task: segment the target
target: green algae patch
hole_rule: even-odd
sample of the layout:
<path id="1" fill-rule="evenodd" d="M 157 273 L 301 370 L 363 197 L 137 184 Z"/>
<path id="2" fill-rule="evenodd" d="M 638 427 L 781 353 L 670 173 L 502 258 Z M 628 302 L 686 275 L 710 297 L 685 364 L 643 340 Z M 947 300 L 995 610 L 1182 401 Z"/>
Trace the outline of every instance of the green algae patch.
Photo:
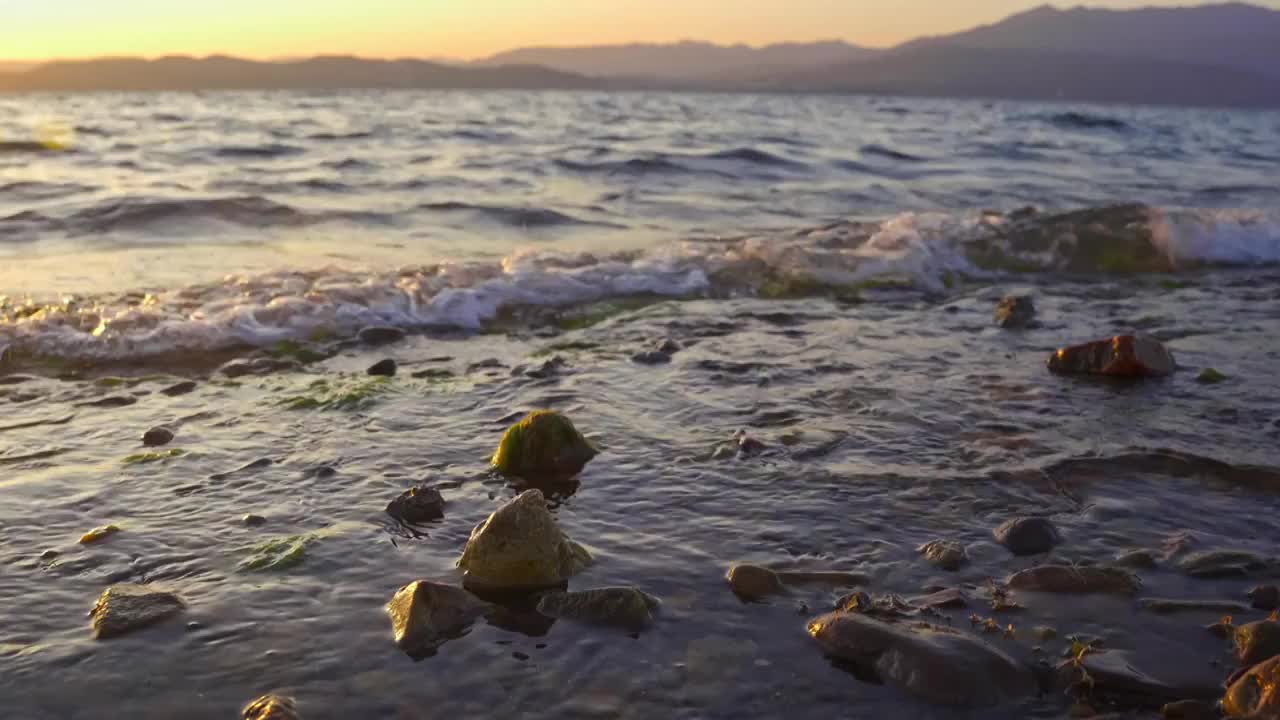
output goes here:
<path id="1" fill-rule="evenodd" d="M 366 379 L 357 379 L 332 381 L 325 379 L 316 380 L 301 394 L 283 399 L 279 404 L 290 410 L 333 410 L 346 411 L 362 409 L 372 404 L 388 387 L 388 379 L 383 377 Z"/>
<path id="2" fill-rule="evenodd" d="M 844 285 L 828 283 L 810 276 L 792 275 L 773 275 L 761 281 L 756 292 L 759 298 L 780 300 L 824 297 L 840 303 L 855 304 L 862 302 L 861 290 L 873 288 L 891 281 L 870 281 L 857 285 Z"/>
<path id="3" fill-rule="evenodd" d="M 323 350 L 291 340 L 285 340 L 276 343 L 266 351 L 273 358 L 295 360 L 302 364 L 310 364 L 329 359 L 334 353 Z"/>
<path id="4" fill-rule="evenodd" d="M 491 465 L 498 473 L 530 479 L 569 478 L 579 473 L 585 465 L 599 453 L 598 449 L 585 439 L 569 419 L 557 412 L 549 410 L 539 410 L 530 413 L 520 421 L 507 429 L 491 459 Z"/>
<path id="5" fill-rule="evenodd" d="M 1196 382 L 1203 384 L 1217 384 L 1227 380 L 1228 376 L 1213 368 L 1205 368 L 1200 372 L 1196 378 Z"/>
<path id="6" fill-rule="evenodd" d="M 132 454 L 122 459 L 122 463 L 127 464 L 141 464 L 161 461 L 186 455 L 187 451 L 180 449 L 174 448 L 169 450 Z"/>
<path id="7" fill-rule="evenodd" d="M 238 569 L 249 572 L 286 570 L 301 564 L 305 558 L 305 547 L 317 539 L 312 533 L 270 539 L 250 548 L 251 555 L 239 563 Z"/>

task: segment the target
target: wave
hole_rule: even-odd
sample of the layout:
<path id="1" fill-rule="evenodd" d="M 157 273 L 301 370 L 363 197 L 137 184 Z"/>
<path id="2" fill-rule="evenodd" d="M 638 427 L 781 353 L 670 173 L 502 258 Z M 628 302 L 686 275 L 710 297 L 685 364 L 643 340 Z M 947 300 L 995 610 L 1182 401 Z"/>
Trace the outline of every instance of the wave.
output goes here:
<path id="1" fill-rule="evenodd" d="M 210 153 L 215 157 L 229 159 L 271 159 L 299 155 L 305 153 L 305 149 L 300 147 L 280 144 L 268 144 L 255 146 L 224 146 L 213 149 Z"/>
<path id="2" fill-rule="evenodd" d="M 1047 123 L 1063 129 L 1098 130 L 1106 130 L 1118 132 L 1127 132 L 1133 128 L 1130 124 L 1117 118 L 1097 114 L 1074 111 L 1053 114 L 1047 118 Z"/>
<path id="3" fill-rule="evenodd" d="M 0 234 L 20 235 L 59 232 L 75 236 L 146 229 L 158 223 L 179 223 L 218 222 L 248 227 L 294 226 L 317 223 L 340 218 L 341 213 L 310 213 L 258 196 L 185 199 L 138 197 L 107 200 L 60 215 L 28 211 L 0 218 Z"/>
<path id="4" fill-rule="evenodd" d="M 580 174 L 633 175 L 657 174 L 658 175 L 695 173 L 694 169 L 678 163 L 663 156 L 656 155 L 611 161 L 589 162 L 576 161 L 560 158 L 553 160 L 554 164 L 563 169 Z"/>
<path id="5" fill-rule="evenodd" d="M 805 167 L 803 163 L 795 161 L 760 150 L 748 147 L 729 149 L 696 156 L 713 160 L 725 160 L 746 163 L 768 167 L 797 168 Z"/>
<path id="6" fill-rule="evenodd" d="M 1152 208 L 1140 205 L 1119 205 L 1056 213 L 1035 212 L 902 213 L 879 222 L 837 222 L 809 229 L 719 240 L 706 238 L 620 254 L 568 254 L 537 250 L 522 251 L 497 261 L 453 262 L 370 273 L 335 268 L 229 277 L 214 283 L 151 292 L 148 302 L 139 305 L 136 294 L 33 306 L 20 299 L 0 299 L 0 344 L 18 358 L 32 356 L 108 362 L 134 362 L 254 347 L 326 334 L 351 335 L 364 325 L 479 330 L 500 318 L 525 317 L 520 312 L 640 296 L 666 298 L 755 296 L 769 298 L 828 296 L 843 300 L 888 284 L 929 294 L 945 294 L 954 280 L 991 281 L 1012 273 L 1051 272 L 1125 273 L 1164 272 L 1191 267 L 1280 264 L 1280 218 L 1260 211 Z M 442 203 L 426 207 L 438 212 L 492 212 L 496 209 L 462 203 Z M 228 207 L 268 213 L 296 213 L 258 200 Z M 496 208 L 500 217 L 517 217 L 524 209 Z M 534 209 L 534 216 L 564 222 Z"/>
<path id="7" fill-rule="evenodd" d="M 619 227 L 615 225 L 580 219 L 558 211 L 542 208 L 528 208 L 471 204 L 457 201 L 446 201 L 420 205 L 419 209 L 431 212 L 446 213 L 456 212 L 465 213 L 511 227 L 538 228 L 579 225 L 592 226 Z"/>
<path id="8" fill-rule="evenodd" d="M 730 179 L 735 179 L 743 175 L 743 165 L 764 170 L 802 170 L 807 167 L 804 163 L 750 147 L 742 147 L 704 153 L 656 153 L 616 160 L 588 161 L 557 158 L 552 162 L 562 169 L 579 174 L 632 175 L 707 175 Z M 594 148 L 589 154 L 596 156 L 603 154 Z"/>
<path id="9" fill-rule="evenodd" d="M 32 181 L 18 181 L 0 185 L 0 195 L 18 198 L 24 200 L 43 200 L 67 196 L 90 191 L 90 187 L 74 183 L 67 183 Z"/>
<path id="10" fill-rule="evenodd" d="M 878 144 L 870 144 L 860 147 L 860 153 L 865 156 L 870 156 L 883 158 L 901 162 L 926 162 L 924 158 L 900 151 Z"/>
<path id="11" fill-rule="evenodd" d="M 335 133 L 327 132 L 317 133 L 306 136 L 307 140 L 327 142 L 351 140 L 368 139 L 374 137 L 373 133 L 369 131 L 355 131 L 346 133 Z"/>
<path id="12" fill-rule="evenodd" d="M 0 141 L 0 154 L 35 154 L 68 152 L 68 149 L 59 145 L 35 141 Z"/>

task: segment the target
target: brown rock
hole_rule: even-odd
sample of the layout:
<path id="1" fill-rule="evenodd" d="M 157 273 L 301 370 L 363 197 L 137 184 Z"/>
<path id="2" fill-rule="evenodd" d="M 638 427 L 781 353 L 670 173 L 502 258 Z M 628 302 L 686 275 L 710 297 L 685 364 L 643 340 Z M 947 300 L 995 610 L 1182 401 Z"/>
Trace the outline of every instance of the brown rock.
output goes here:
<path id="1" fill-rule="evenodd" d="M 538 612 L 548 617 L 602 625 L 611 625 L 636 633 L 650 626 L 653 621 L 653 614 L 662 605 L 657 598 L 632 587 L 613 587 L 574 592 L 551 592 L 540 597 L 537 606 Z"/>
<path id="2" fill-rule="evenodd" d="M 1054 373 L 1094 374 L 1121 377 L 1157 377 L 1171 374 L 1175 368 L 1175 362 L 1171 354 L 1159 341 L 1147 336 L 1123 335 L 1060 349 L 1048 359 L 1048 368 Z"/>
<path id="3" fill-rule="evenodd" d="M 1026 328 L 1033 323 L 1036 311 L 1032 298 L 1028 296 L 1020 296 L 1011 295 L 1003 297 L 998 304 L 994 313 L 994 320 L 997 326 L 1008 329 Z"/>
<path id="4" fill-rule="evenodd" d="M 1280 622 L 1265 620 L 1236 626 L 1233 635 L 1236 658 L 1243 666 L 1253 665 L 1273 656 L 1280 655 Z"/>
<path id="5" fill-rule="evenodd" d="M 1017 517 L 1004 522 L 993 531 L 993 538 L 1015 555 L 1022 556 L 1046 553 L 1061 541 L 1061 536 L 1057 529 L 1049 519 L 1041 517 Z"/>
<path id="6" fill-rule="evenodd" d="M 933 609 L 962 607 L 967 605 L 967 598 L 964 592 L 958 588 L 949 588 L 928 595 L 911 599 L 910 603 L 916 607 Z"/>
<path id="7" fill-rule="evenodd" d="M 749 565 L 734 565 L 727 571 L 726 578 L 733 592 L 742 599 L 752 601 L 757 601 L 773 595 L 782 594 L 786 592 L 784 585 L 776 572 L 759 566 Z"/>
<path id="8" fill-rule="evenodd" d="M 300 720 L 294 699 L 290 697 L 285 697 L 274 695 L 264 695 L 248 704 L 242 711 L 241 716 L 242 720 Z"/>
<path id="9" fill-rule="evenodd" d="M 917 550 L 929 563 L 945 571 L 957 571 L 969 561 L 964 546 L 956 542 L 940 540 L 935 540 L 920 546 Z"/>
<path id="10" fill-rule="evenodd" d="M 463 589 L 424 580 L 419 580 L 404 586 L 396 593 L 386 607 L 392 626 L 395 643 L 415 660 L 432 655 L 442 643 L 465 635 L 472 623 L 490 611 L 492 606 Z"/>
<path id="11" fill-rule="evenodd" d="M 143 434 L 142 439 L 144 446 L 151 447 L 162 446 L 167 444 L 173 440 L 174 434 L 172 430 L 162 426 L 157 426 L 148 430 Z"/>
<path id="12" fill-rule="evenodd" d="M 417 524 L 438 520 L 444 517 L 444 498 L 438 490 L 424 486 L 419 486 L 406 491 L 391 501 L 385 509 L 388 514 L 404 523 Z"/>
<path id="13" fill-rule="evenodd" d="M 1101 593 L 1132 594 L 1141 587 L 1141 581 L 1131 573 L 1118 568 L 1085 566 L 1079 567 L 1060 565 L 1044 565 L 1015 573 L 1008 581 L 1008 588 L 1023 591 L 1061 593 Z"/>
<path id="14" fill-rule="evenodd" d="M 92 631 L 94 639 L 106 639 L 119 636 L 157 623 L 176 615 L 185 608 L 185 604 L 176 594 L 156 589 L 146 585 L 123 584 L 110 587 L 100 595 L 90 613 Z"/>
<path id="15" fill-rule="evenodd" d="M 1233 680 L 1221 701 L 1222 710 L 1231 718 L 1239 718 L 1249 720 L 1275 720 L 1280 717 L 1280 656 L 1276 656 L 1256 665 Z"/>

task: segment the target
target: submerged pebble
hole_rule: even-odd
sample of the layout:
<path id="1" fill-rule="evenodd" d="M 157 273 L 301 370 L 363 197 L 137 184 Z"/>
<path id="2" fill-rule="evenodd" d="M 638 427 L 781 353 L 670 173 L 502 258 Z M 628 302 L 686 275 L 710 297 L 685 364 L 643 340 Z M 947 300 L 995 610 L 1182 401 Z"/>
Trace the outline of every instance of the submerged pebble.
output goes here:
<path id="1" fill-rule="evenodd" d="M 90 613 L 93 636 L 96 640 L 116 637 L 162 621 L 179 613 L 185 608 L 185 604 L 176 594 L 144 585 L 123 584 L 110 587 L 100 595 Z"/>
<path id="2" fill-rule="evenodd" d="M 249 527 L 254 527 L 262 525 L 266 523 L 267 519 L 260 515 L 249 513 L 251 514 L 245 514 L 241 519 L 242 524 Z"/>
<path id="3" fill-rule="evenodd" d="M 1044 565 L 1017 572 L 1009 578 L 1008 587 L 1015 590 L 1035 592 L 1087 594 L 1100 593 L 1132 594 L 1141 588 L 1141 582 L 1135 575 L 1119 568 L 1084 566 Z"/>
<path id="4" fill-rule="evenodd" d="M 995 541 L 1017 556 L 1023 556 L 1047 553 L 1061 541 L 1061 536 L 1055 525 L 1049 519 L 1042 517 L 1018 517 L 1006 521 L 992 531 Z"/>
<path id="5" fill-rule="evenodd" d="M 632 587 L 612 587 L 573 592 L 551 592 L 540 597 L 537 606 L 538 612 L 549 617 L 595 624 L 615 626 L 631 631 L 641 631 L 653 623 L 653 614 L 662 605 L 656 597 Z"/>
<path id="6" fill-rule="evenodd" d="M 1230 613 L 1247 612 L 1249 608 L 1242 603 L 1223 600 L 1201 600 L 1154 598 L 1143 598 L 1138 601 L 1139 608 L 1159 614 L 1169 614 L 1185 612 L 1197 612 Z"/>
<path id="7" fill-rule="evenodd" d="M 144 446 L 153 447 L 166 445 L 174 439 L 174 432 L 168 428 L 162 426 L 158 426 L 149 429 L 142 435 L 142 442 Z"/>
<path id="8" fill-rule="evenodd" d="M 397 362 L 393 359 L 388 358 L 380 361 L 371 366 L 366 370 L 366 374 L 370 376 L 385 377 L 391 377 L 396 375 L 397 369 Z"/>

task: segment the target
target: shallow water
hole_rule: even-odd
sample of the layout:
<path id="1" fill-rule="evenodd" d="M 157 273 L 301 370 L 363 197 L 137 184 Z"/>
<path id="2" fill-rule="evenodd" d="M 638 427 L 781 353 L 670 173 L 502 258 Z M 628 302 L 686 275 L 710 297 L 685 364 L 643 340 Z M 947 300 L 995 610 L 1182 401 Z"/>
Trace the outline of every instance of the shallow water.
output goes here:
<path id="1" fill-rule="evenodd" d="M 403 117 L 433 128 L 445 113 L 525 115 L 523 128 L 465 132 L 541 133 L 546 112 L 594 129 L 623 134 L 633 124 L 658 123 L 651 130 L 684 164 L 724 161 L 712 156 L 740 146 L 805 164 L 805 171 L 736 151 L 728 162 L 756 168 L 668 181 L 611 174 L 581 181 L 576 191 L 544 178 L 543 194 L 501 196 L 495 185 L 414 197 L 415 204 L 484 197 L 484 205 L 627 226 L 489 230 L 470 208 L 455 230 L 436 224 L 437 210 L 403 214 L 405 195 L 369 190 L 323 200 L 313 189 L 267 196 L 311 214 L 385 212 L 395 218 L 384 226 L 347 216 L 334 222 L 362 242 L 381 237 L 396 248 L 371 249 L 348 239 L 359 266 L 324 258 L 325 238 L 261 227 L 261 210 L 245 225 L 166 233 L 151 225 L 75 231 L 75 204 L 127 203 L 151 181 L 129 170 L 97 197 L 12 200 L 14 211 L 33 210 L 63 222 L 19 231 L 0 272 L 7 287 L 76 293 L 106 311 L 136 314 L 87 322 L 74 306 L 27 314 L 8 304 L 0 342 L 13 346 L 4 371 L 33 378 L 0 386 L 0 695 L 8 717 L 143 718 L 232 716 L 243 703 L 267 690 L 300 699 L 305 717 L 1066 717 L 1062 695 L 971 713 L 929 706 L 891 688 L 864 683 L 826 660 L 803 629 L 847 590 L 805 587 L 766 603 L 743 604 L 722 576 L 731 562 L 858 571 L 870 578 L 865 590 L 913 596 L 930 587 L 973 584 L 973 605 L 947 613 L 957 628 L 982 606 L 987 579 L 1001 579 L 1040 560 L 1013 557 L 990 540 L 1000 521 L 1019 514 L 1050 514 L 1066 537 L 1050 558 L 1080 563 L 1104 562 L 1134 547 L 1159 551 L 1187 533 L 1189 548 L 1273 551 L 1280 536 L 1280 275 L 1263 261 L 1275 229 L 1250 221 L 1196 238 L 1253 252 L 1228 267 L 1180 267 L 1164 273 L 1021 272 L 977 267 L 964 250 L 983 226 L 976 210 L 1144 200 L 1168 208 L 1195 203 L 1192 166 L 1261 190 L 1239 190 L 1220 205 L 1234 211 L 1269 205 L 1266 177 L 1234 152 L 1273 152 L 1264 145 L 1275 116 L 786 98 L 464 95 L 251 96 L 311 133 L 373 133 L 337 108 L 360 107 L 371 123 Z M 501 431 L 519 412 L 551 406 L 571 417 L 603 450 L 554 510 L 567 532 L 598 560 L 571 589 L 631 583 L 664 600 L 657 624 L 639 636 L 527 615 L 485 623 L 419 663 L 400 653 L 382 605 L 405 583 L 421 577 L 457 583 L 454 565 L 470 529 L 517 490 L 485 470 Z M 1133 651 L 1155 672 L 1224 680 L 1232 668 L 1225 646 L 1201 628 L 1219 613 L 1172 614 L 1139 611 L 1133 599 L 1013 594 L 1026 609 L 996 618 L 1015 638 L 988 637 L 1017 658 L 1056 660 L 1078 632 Z M 3 101 L 30 114 L 50 107 L 131 108 L 136 118 L 99 111 L 102 135 L 115 123 L 197 123 L 194 107 L 243 125 L 243 136 L 214 126 L 162 150 L 190 159 L 186 146 L 220 149 L 223 162 L 310 162 L 316 144 L 351 140 L 271 137 L 274 125 L 230 115 L 224 95 L 160 103 L 104 95 Z M 1067 342 L 1138 330 L 1168 343 L 1181 368 L 1172 378 L 1130 384 L 1052 376 L 1044 369 L 1051 349 Z M 1029 171 L 960 160 L 924 135 L 911 143 L 893 132 L 950 133 L 932 112 L 996 123 L 1007 140 L 1032 123 L 1047 141 L 1097 150 L 1095 159 Z M 224 358 L 320 330 L 341 333 L 379 319 L 414 331 L 407 341 L 377 349 L 346 347 L 336 357 L 294 371 L 230 381 L 210 370 Z M 94 599 L 111 582 L 153 582 L 179 591 L 190 606 L 180 618 L 110 642 L 90 640 L 86 614 Z M 885 187 L 883 202 L 842 202 L 854 176 L 818 176 L 801 156 L 874 145 L 903 177 L 864 180 Z M 1258 578 L 1195 580 L 1180 573 L 1172 561 L 1142 572 L 1142 596 L 1241 600 Z M 447 517 L 416 537 L 392 523 L 384 505 L 409 485 L 425 481 L 444 492 Z M 252 546 L 271 537 L 319 533 L 299 566 L 275 574 L 238 569 Z M 516 164 L 460 135 L 447 152 L 496 163 L 484 183 L 581 160 L 551 147 Z M 751 133 L 821 138 L 810 151 L 758 139 L 683 137 L 716 129 L 725 109 L 758 108 Z M 1031 293 L 1042 325 L 1012 332 L 991 325 L 993 304 L 1006 292 Z M 973 564 L 946 574 L 927 565 L 914 550 L 933 538 L 959 540 Z M 73 182 L 75 155 L 10 162 L 3 178 L 47 172 L 52 182 Z M 162 423 L 186 455 L 133 465 L 145 429 Z M 368 159 L 370 182 L 394 182 L 423 140 Z M 608 213 L 573 206 L 574 195 L 623 184 L 633 195 Z M 1182 159 L 1137 154 L 1134 134 L 1174 126 L 1169 153 Z M 629 359 L 668 337 L 686 346 L 667 365 L 643 366 Z M 337 388 L 361 388 L 341 407 L 306 407 L 320 379 Z M 740 429 L 767 444 L 760 457 L 719 457 Z M 448 257 L 466 261 L 441 287 L 438 272 L 402 269 Z M 401 363 L 398 377 L 370 384 L 363 370 L 385 356 Z M 234 174 L 230 167 L 159 172 L 175 183 Z M 529 261 L 490 266 L 516 242 L 542 242 Z M 785 198 L 799 219 L 772 227 L 765 196 Z M 123 532 L 90 547 L 75 542 L 85 530 L 114 522 Z M 158 391 L 189 376 L 199 383 L 193 394 L 169 397 Z M 949 211 L 936 224 L 895 214 L 919 208 Z M 520 371 L 558 355 L 566 362 L 541 378 Z M 1229 378 L 1216 386 L 1195 382 L 1196 372 L 1214 366 Z M 464 299 L 481 332 L 446 313 Z M 724 234 L 722 243 L 665 244 L 682 236 Z M 618 104 L 629 123 L 605 123 L 598 108 Z M 883 113 L 881 131 L 838 141 Z M 106 397 L 136 397 L 121 408 L 84 405 Z M 1042 644 L 1029 631 L 1047 623 L 1059 630 Z M 300 270 L 318 262 L 343 266 L 309 277 Z M 219 305 L 237 306 L 226 326 L 213 321 Z M 108 222 L 132 222 L 130 211 L 98 212 Z M 1139 176 L 1160 177 L 1160 189 L 1140 192 Z M 237 234 L 261 234 L 252 246 L 228 245 Z M 412 373 L 439 367 L 453 376 L 416 379 Z M 1255 127 L 1252 144 L 1223 127 Z M 266 525 L 246 528 L 245 512 L 267 517 Z"/>

